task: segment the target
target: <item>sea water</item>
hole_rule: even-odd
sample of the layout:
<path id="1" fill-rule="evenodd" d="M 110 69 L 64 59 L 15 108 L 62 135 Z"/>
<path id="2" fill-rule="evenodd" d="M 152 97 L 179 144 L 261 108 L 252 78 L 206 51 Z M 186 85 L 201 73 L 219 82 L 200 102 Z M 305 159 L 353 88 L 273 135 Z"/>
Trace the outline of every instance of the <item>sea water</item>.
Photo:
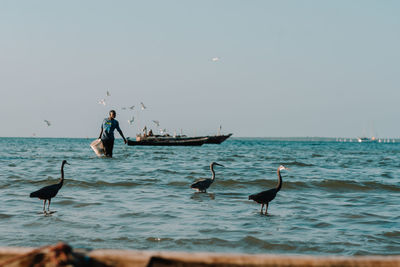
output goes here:
<path id="1" fill-rule="evenodd" d="M 93 139 L 0 138 L 0 246 L 40 246 L 64 241 L 76 248 L 94 248 L 195 251 L 332 255 L 400 254 L 400 143 L 343 143 L 327 140 L 312 141 L 232 138 L 219 145 L 204 145 L 200 147 L 131 147 L 123 145 L 123 141 L 117 138 L 114 150 L 114 158 L 98 158 L 89 146 Z M 43 201 L 29 197 L 30 192 L 59 181 L 61 161 L 65 159 L 72 165 L 65 165 L 65 182 L 58 194 L 52 201 L 50 207 L 55 213 L 46 216 L 42 213 Z M 289 167 L 291 171 L 282 171 L 283 185 L 281 190 L 269 206 L 268 215 L 260 215 L 260 205 L 248 199 L 249 195 L 277 186 L 276 169 L 282 164 Z M 215 166 L 216 178 L 207 193 L 197 193 L 190 188 L 190 184 L 197 179 L 211 177 L 209 166 L 214 160 L 226 167 Z"/>

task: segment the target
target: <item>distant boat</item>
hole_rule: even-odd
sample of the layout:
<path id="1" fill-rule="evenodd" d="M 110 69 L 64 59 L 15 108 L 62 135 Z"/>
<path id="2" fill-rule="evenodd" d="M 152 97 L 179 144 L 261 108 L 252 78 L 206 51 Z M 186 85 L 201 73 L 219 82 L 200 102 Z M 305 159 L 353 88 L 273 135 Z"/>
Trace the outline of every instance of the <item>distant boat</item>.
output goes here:
<path id="1" fill-rule="evenodd" d="M 159 135 L 151 136 L 137 136 L 135 140 L 127 139 L 127 144 L 130 146 L 200 146 L 204 144 L 220 144 L 233 134 L 229 134 L 227 135 L 204 136 L 192 137 L 188 137 L 183 135 L 177 136 L 163 136 Z"/>
<path id="2" fill-rule="evenodd" d="M 367 137 L 357 137 L 357 141 L 361 143 L 365 143 L 378 142 L 378 140 L 374 137 L 369 138 Z"/>

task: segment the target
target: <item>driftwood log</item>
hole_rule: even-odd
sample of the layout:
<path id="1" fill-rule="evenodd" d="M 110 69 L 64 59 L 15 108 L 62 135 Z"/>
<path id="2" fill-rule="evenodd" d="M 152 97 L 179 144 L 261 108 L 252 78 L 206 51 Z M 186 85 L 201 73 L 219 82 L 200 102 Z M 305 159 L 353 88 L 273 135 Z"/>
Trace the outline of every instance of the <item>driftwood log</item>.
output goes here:
<path id="1" fill-rule="evenodd" d="M 91 251 L 79 250 L 74 251 L 70 246 L 64 243 L 60 243 L 55 245 L 38 248 L 0 248 L 0 267 L 14 267 L 41 266 L 45 267 L 62 266 L 89 266 L 98 267 L 115 266 L 119 267 L 132 266 L 155 266 L 159 267 L 163 266 L 186 266 L 196 267 L 217 266 L 226 267 L 249 266 L 259 267 L 263 266 L 270 267 L 353 267 L 400 267 L 400 256 L 365 256 L 343 257 L 305 256 L 278 255 L 270 254 L 245 254 L 211 253 L 168 252 L 125 250 L 95 250 Z"/>

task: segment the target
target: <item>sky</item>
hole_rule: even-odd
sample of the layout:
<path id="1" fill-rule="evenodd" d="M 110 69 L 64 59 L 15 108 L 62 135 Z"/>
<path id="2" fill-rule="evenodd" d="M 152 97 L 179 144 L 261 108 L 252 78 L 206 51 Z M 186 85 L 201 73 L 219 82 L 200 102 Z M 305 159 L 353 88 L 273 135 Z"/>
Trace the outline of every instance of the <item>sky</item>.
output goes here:
<path id="1" fill-rule="evenodd" d="M 207 0 L 197 1 L 101 1 L 31 1 L 1 0 L 0 8 L 0 112 L 3 116 L 3 125 L 0 129 L 0 137 L 95 137 L 99 135 L 101 123 L 111 109 L 116 109 L 121 128 L 126 136 L 135 136 L 145 125 L 156 133 L 159 129 L 190 135 L 216 134 L 221 124 L 223 133 L 232 133 L 237 137 L 354 137 L 364 135 L 396 138 L 400 136 L 399 110 L 400 88 L 400 1 L 341 0 L 335 1 L 304 0 L 264 1 Z M 160 120 L 160 128 L 156 127 L 152 120 Z M 127 122 L 133 115 L 135 120 L 132 126 Z M 145 110 L 139 109 L 141 101 L 147 106 Z M 121 110 L 134 104 L 135 110 Z M 97 103 L 106 98 L 106 106 Z M 44 120 L 51 121 L 51 126 L 47 126 Z M 112 96 L 106 96 L 107 89 Z"/>

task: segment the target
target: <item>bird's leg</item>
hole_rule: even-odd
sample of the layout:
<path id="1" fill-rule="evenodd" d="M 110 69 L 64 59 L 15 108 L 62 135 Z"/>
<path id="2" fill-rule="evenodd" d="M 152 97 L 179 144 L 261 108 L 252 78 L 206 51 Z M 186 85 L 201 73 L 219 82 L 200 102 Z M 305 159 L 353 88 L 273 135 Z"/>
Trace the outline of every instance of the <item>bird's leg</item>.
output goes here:
<path id="1" fill-rule="evenodd" d="M 263 214 L 263 210 L 264 204 L 262 202 L 261 210 L 261 214 Z"/>
<path id="2" fill-rule="evenodd" d="M 267 202 L 266 206 L 265 215 L 267 215 L 268 206 L 269 204 Z"/>
<path id="3" fill-rule="evenodd" d="M 45 206 L 46 200 L 44 200 L 43 209 L 44 214 L 46 211 L 45 210 Z"/>
<path id="4" fill-rule="evenodd" d="M 51 201 L 51 199 L 49 199 L 48 202 L 48 212 L 50 212 L 49 208 Z"/>

